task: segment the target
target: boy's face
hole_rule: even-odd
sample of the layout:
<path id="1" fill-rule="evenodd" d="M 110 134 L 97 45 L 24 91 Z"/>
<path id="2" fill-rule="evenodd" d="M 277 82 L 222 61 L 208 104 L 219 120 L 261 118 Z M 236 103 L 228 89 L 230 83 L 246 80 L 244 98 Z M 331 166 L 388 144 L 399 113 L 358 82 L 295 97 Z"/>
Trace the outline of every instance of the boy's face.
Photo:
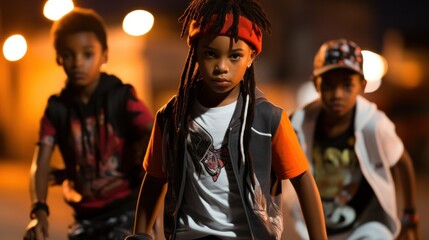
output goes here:
<path id="1" fill-rule="evenodd" d="M 351 112 L 355 105 L 357 96 L 363 92 L 367 82 L 358 73 L 345 69 L 335 69 L 329 71 L 314 79 L 314 83 L 317 90 L 320 94 L 324 110 L 329 114 L 339 117 L 344 116 Z"/>
<path id="2" fill-rule="evenodd" d="M 204 84 L 212 93 L 219 94 L 223 94 L 231 92 L 240 82 L 243 78 L 247 67 L 251 65 L 254 57 L 254 52 L 247 43 L 241 40 L 236 41 L 231 41 L 231 38 L 227 36 L 218 36 L 214 38 L 206 37 L 202 36 L 199 40 L 197 48 L 197 60 L 200 73 L 202 75 Z"/>
<path id="3" fill-rule="evenodd" d="M 98 82 L 100 74 L 100 68 L 102 64 L 106 63 L 107 59 L 107 51 L 103 49 L 101 44 L 94 33 L 90 32 L 78 32 L 66 36 L 64 39 L 64 48 L 57 53 L 59 65 L 62 65 L 65 72 L 68 78 L 69 83 L 81 88 L 90 87 L 96 85 Z"/>

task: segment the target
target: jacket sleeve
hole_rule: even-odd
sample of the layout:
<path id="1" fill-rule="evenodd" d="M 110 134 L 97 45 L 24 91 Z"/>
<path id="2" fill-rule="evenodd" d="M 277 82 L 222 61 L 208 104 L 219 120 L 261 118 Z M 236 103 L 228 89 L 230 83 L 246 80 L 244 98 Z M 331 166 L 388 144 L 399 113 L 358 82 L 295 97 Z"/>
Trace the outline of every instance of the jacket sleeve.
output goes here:
<path id="1" fill-rule="evenodd" d="M 39 138 L 37 144 L 40 145 L 54 146 L 56 142 L 56 140 L 57 130 L 55 126 L 54 121 L 55 116 L 52 115 L 57 114 L 59 114 L 59 111 L 55 111 L 54 106 L 55 106 L 54 101 L 55 101 L 54 97 L 51 97 L 48 101 L 48 103 L 45 110 L 40 122 L 39 134 Z"/>
<path id="2" fill-rule="evenodd" d="M 130 86 L 128 89 L 126 104 L 126 111 L 131 124 L 133 128 L 140 132 L 144 133 L 146 131 L 147 127 L 152 125 L 151 124 L 153 123 L 153 119 L 154 119 L 152 114 L 144 103 L 137 98 L 134 88 Z"/>
<path id="3" fill-rule="evenodd" d="M 389 165 L 391 167 L 395 165 L 402 155 L 404 151 L 404 146 L 402 141 L 397 134 L 395 130 L 395 126 L 391 120 L 382 112 L 377 116 L 377 122 L 375 126 L 376 127 L 375 131 L 377 144 L 379 147 L 380 155 Z"/>
<path id="4" fill-rule="evenodd" d="M 279 126 L 275 134 L 272 141 L 272 148 L 273 168 L 277 176 L 281 179 L 288 179 L 293 178 L 305 172 L 309 168 L 309 164 L 300 145 L 297 137 L 289 119 L 286 113 L 283 110 Z"/>
<path id="5" fill-rule="evenodd" d="M 161 178 L 165 178 L 166 176 L 163 168 L 162 137 L 161 130 L 158 121 L 156 121 L 152 129 L 151 137 L 150 138 L 143 165 L 146 172 L 150 175 L 154 177 Z"/>

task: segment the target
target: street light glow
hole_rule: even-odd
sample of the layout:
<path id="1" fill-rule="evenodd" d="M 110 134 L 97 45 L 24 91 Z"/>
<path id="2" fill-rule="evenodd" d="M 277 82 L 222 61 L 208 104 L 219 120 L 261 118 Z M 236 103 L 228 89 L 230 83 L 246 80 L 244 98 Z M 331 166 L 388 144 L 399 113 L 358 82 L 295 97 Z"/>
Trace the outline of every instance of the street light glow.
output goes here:
<path id="1" fill-rule="evenodd" d="M 55 21 L 59 19 L 66 14 L 72 10 L 73 10 L 74 6 L 73 1 L 71 0 L 48 0 L 45 4 L 44 6 L 43 13 L 45 17 L 53 21 Z"/>
<path id="2" fill-rule="evenodd" d="M 384 76 L 387 71 L 387 63 L 385 59 L 385 58 L 380 55 L 370 51 L 366 50 L 362 50 L 363 60 L 364 58 L 363 64 L 363 68 L 365 79 L 368 81 L 375 81 L 380 80 Z"/>
<path id="3" fill-rule="evenodd" d="M 384 57 L 376 53 L 366 50 L 362 50 L 363 60 L 363 68 L 364 76 L 367 81 L 367 85 L 365 89 L 365 92 L 373 92 L 377 90 L 380 86 L 381 85 L 382 77 L 386 74 L 388 66 L 387 67 L 387 62 Z"/>
<path id="4" fill-rule="evenodd" d="M 26 54 L 27 50 L 27 43 L 25 39 L 22 35 L 17 34 L 9 37 L 5 42 L 3 46 L 3 53 L 5 58 L 9 61 L 15 61 L 19 60 Z"/>
<path id="5" fill-rule="evenodd" d="M 124 31 L 128 34 L 134 36 L 140 36 L 145 34 L 150 31 L 154 23 L 154 17 L 150 12 L 143 10 L 134 10 L 126 15 L 123 21 L 123 22 L 122 26 Z"/>

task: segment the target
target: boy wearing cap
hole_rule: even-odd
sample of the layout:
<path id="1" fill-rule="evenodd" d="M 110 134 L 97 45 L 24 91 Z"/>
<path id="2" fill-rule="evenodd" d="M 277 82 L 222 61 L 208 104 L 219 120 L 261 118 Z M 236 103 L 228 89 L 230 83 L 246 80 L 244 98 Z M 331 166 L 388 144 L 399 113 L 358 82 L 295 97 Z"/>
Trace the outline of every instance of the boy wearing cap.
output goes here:
<path id="1" fill-rule="evenodd" d="M 361 50 L 354 42 L 344 39 L 339 39 L 326 42 L 321 46 L 315 57 L 312 80 L 321 97 L 291 114 L 291 121 L 304 151 L 312 167 L 312 171 L 320 192 L 325 216 L 325 220 L 329 239 L 394 239 L 400 234 L 416 237 L 416 228 L 418 219 L 415 210 L 415 183 L 412 162 L 401 140 L 396 134 L 394 125 L 382 111 L 378 110 L 376 105 L 362 97 L 366 84 L 362 71 L 363 60 Z M 401 192 L 404 209 L 402 217 L 402 233 L 401 224 L 397 211 L 395 187 L 392 175 L 393 171 L 398 174 L 398 180 L 404 186 Z"/>

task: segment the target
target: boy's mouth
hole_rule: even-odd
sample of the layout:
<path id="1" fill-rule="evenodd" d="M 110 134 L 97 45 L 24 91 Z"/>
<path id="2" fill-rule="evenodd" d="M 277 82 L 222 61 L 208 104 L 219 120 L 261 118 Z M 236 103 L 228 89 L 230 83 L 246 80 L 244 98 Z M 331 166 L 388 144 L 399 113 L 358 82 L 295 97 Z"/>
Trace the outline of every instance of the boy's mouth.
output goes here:
<path id="1" fill-rule="evenodd" d="M 81 72 L 75 72 L 71 74 L 71 78 L 74 79 L 81 79 L 85 78 L 85 74 Z"/>
<path id="2" fill-rule="evenodd" d="M 212 81 L 215 85 L 222 86 L 229 84 L 229 80 L 225 78 L 215 78 L 217 79 L 213 79 Z"/>
<path id="3" fill-rule="evenodd" d="M 343 109 L 343 105 L 339 103 L 332 103 L 334 104 L 330 104 L 330 108 L 335 111 L 341 111 Z"/>

